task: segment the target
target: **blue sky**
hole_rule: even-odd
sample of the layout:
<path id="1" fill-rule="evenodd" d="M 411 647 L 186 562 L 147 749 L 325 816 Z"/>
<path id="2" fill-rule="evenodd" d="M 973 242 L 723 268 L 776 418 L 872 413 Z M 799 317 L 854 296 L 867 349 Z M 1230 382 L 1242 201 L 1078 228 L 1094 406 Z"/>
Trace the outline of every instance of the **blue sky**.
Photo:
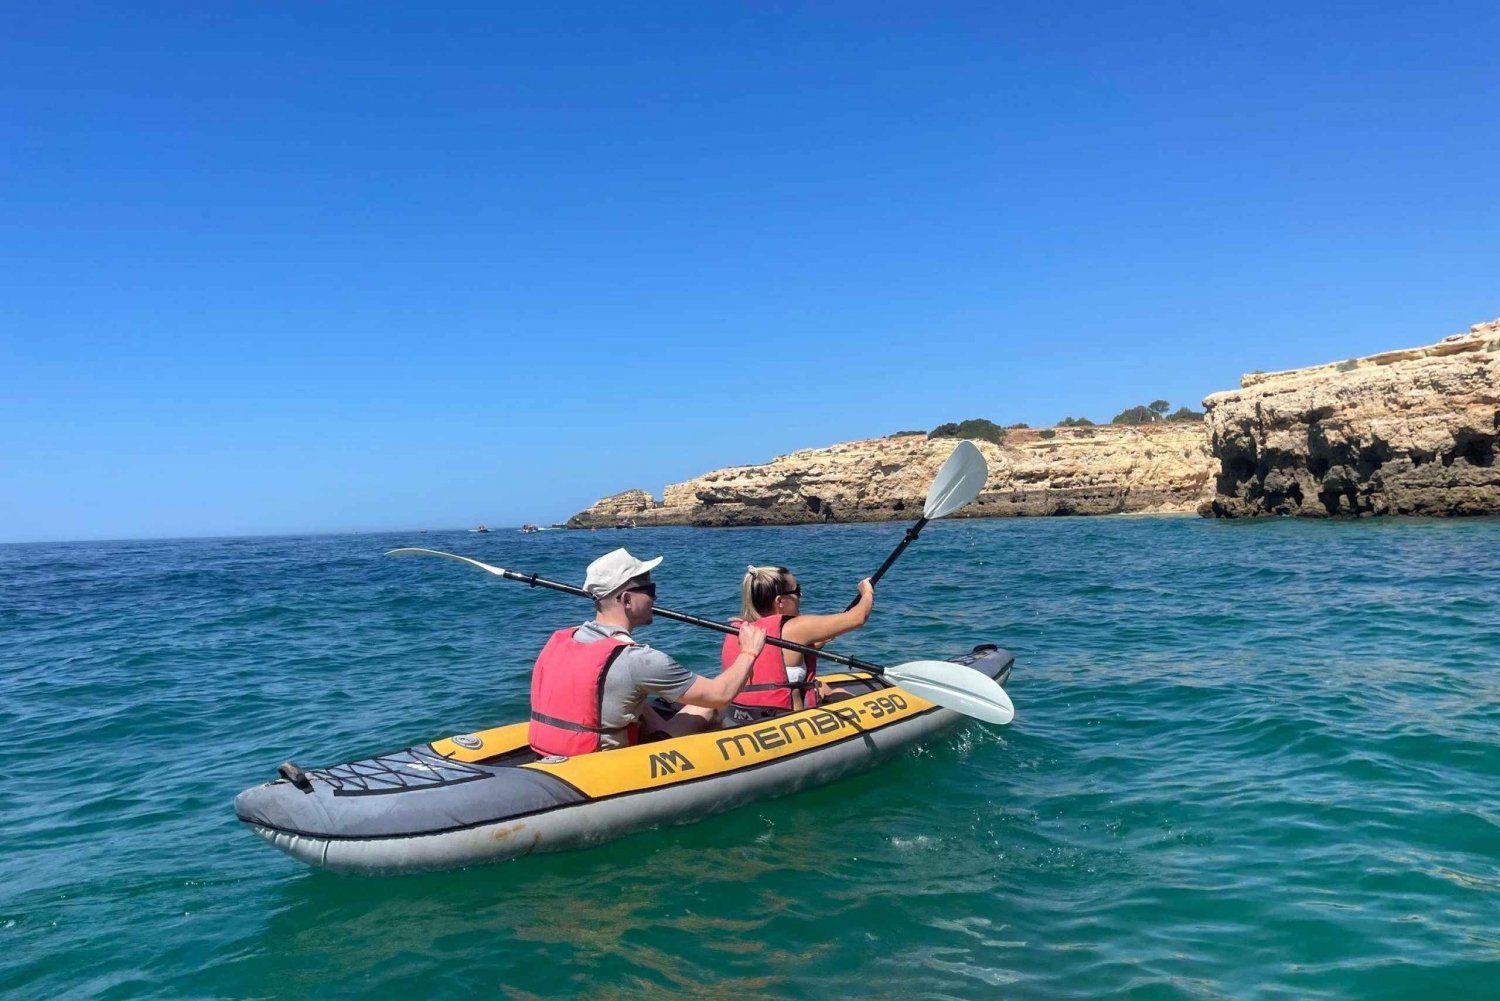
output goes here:
<path id="1" fill-rule="evenodd" d="M 602 495 L 818 445 L 977 416 L 1042 425 L 1075 413 L 1098 420 L 1155 397 L 1192 405 L 1250 370 L 1286 368 L 1423 343 L 1500 315 L 1500 76 L 1493 68 L 1500 8 L 1493 4 L 855 4 L 5 4 L 0 70 L 0 541 L 455 527 L 560 520 Z"/>

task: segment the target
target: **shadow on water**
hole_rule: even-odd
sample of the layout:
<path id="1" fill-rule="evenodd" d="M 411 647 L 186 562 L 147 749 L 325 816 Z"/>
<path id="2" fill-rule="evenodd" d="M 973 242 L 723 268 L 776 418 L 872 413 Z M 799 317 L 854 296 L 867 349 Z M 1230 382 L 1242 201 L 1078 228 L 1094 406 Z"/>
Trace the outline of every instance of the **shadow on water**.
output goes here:
<path id="1" fill-rule="evenodd" d="M 813 920 L 807 887 L 829 883 L 826 850 L 813 828 L 778 824 L 777 810 L 762 803 L 688 827 L 646 832 L 592 850 L 524 859 L 461 871 L 375 879 L 309 872 L 283 882 L 273 901 L 274 914 L 261 934 L 239 946 L 244 956 L 226 968 L 224 984 L 236 992 L 274 981 L 295 993 L 320 994 L 370 976 L 390 990 L 502 989 L 514 996 L 678 996 L 685 993 L 775 993 L 787 980 L 773 971 L 796 971 L 826 947 L 799 948 L 787 925 Z M 779 928 L 772 937 L 760 933 L 774 920 Z"/>
<path id="2" fill-rule="evenodd" d="M 997 846 L 1010 840 L 995 828 L 1033 821 L 985 806 L 983 794 L 956 804 L 927 802 L 921 791 L 937 770 L 1003 750 L 1003 737 L 966 731 L 830 786 L 750 805 L 692 825 L 644 832 L 594 849 L 447 872 L 403 877 L 359 878 L 306 870 L 280 880 L 266 907 L 272 913 L 263 930 L 234 944 L 233 958 L 214 972 L 212 989 L 247 995 L 270 983 L 291 994 L 324 994 L 366 979 L 390 990 L 444 993 L 501 988 L 512 997 L 804 995 L 847 963 L 851 947 L 862 953 L 894 948 L 864 933 L 830 934 L 832 928 L 898 928 L 917 897 L 936 919 L 966 893 L 994 891 L 1004 867 L 1016 865 Z M 1077 861 L 1037 852 L 1037 864 L 1068 867 Z"/>

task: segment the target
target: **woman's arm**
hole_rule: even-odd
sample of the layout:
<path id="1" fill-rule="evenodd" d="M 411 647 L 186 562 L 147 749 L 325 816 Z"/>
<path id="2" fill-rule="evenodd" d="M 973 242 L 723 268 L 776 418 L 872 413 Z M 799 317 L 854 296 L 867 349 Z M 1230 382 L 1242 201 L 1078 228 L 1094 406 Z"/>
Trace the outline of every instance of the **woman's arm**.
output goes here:
<path id="1" fill-rule="evenodd" d="M 830 615 L 799 615 L 784 624 L 782 634 L 784 639 L 808 645 L 825 642 L 862 626 L 867 622 L 873 607 L 873 587 L 868 578 L 858 583 L 859 599 L 851 609 L 841 613 Z"/>

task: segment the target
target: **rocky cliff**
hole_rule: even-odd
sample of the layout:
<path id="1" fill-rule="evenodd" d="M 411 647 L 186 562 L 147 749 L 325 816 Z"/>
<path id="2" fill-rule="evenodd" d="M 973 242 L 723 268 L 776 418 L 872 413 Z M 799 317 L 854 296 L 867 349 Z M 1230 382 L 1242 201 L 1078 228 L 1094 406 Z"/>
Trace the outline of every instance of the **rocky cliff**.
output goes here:
<path id="1" fill-rule="evenodd" d="M 1500 430 L 1500 323 L 1499 319 L 1427 346 L 1290 371 L 1244 376 L 1240 390 L 1216 393 L 1205 400 L 1216 491 L 1200 508 L 1204 515 L 1231 517 L 1278 514 L 1316 517 L 1389 514 L 1462 515 L 1500 513 L 1500 465 L 1495 461 Z"/>
<path id="2" fill-rule="evenodd" d="M 666 488 L 661 502 L 639 489 L 608 496 L 569 520 L 569 528 L 609 527 L 627 519 L 635 524 L 725 526 L 916 519 L 935 474 L 957 442 L 914 434 L 844 443 L 780 456 L 765 464 L 724 468 Z M 959 515 L 969 516 L 1191 512 L 1207 499 L 1213 467 L 1202 422 L 1010 430 L 1002 445 L 979 442 L 990 468 L 986 490 Z"/>
<path id="3" fill-rule="evenodd" d="M 1205 422 L 1010 430 L 1002 445 L 979 443 L 991 468 L 986 490 L 961 516 L 1197 512 L 1209 517 L 1293 515 L 1317 517 L 1393 514 L 1450 515 L 1500 514 L 1500 319 L 1431 345 L 1283 372 L 1246 374 L 1239 389 L 1207 397 Z M 755 525 L 907 519 L 919 514 L 927 488 L 955 442 L 914 433 L 793 452 L 765 464 L 722 469 L 667 487 L 660 502 L 638 488 L 604 498 L 570 520 L 569 527 L 604 527 L 630 520 L 639 525 Z"/>

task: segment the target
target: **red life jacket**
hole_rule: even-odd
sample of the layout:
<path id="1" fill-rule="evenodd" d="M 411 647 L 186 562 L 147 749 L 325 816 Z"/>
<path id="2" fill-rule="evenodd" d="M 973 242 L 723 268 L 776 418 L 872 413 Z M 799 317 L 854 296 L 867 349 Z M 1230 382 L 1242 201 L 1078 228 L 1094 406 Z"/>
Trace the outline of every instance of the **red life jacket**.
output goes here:
<path id="1" fill-rule="evenodd" d="M 783 649 L 767 644 L 754 661 L 751 674 L 746 686 L 731 704 L 747 707 L 792 709 L 792 690 L 799 687 L 804 693 L 804 707 L 811 707 L 817 703 L 816 674 L 816 655 L 805 654 L 805 674 L 804 683 L 789 683 Z M 781 638 L 787 616 L 771 615 L 751 623 L 765 630 L 768 637 Z M 721 654 L 722 668 L 728 669 L 741 652 L 736 635 L 726 635 Z"/>
<path id="2" fill-rule="evenodd" d="M 634 644 L 628 638 L 610 637 L 590 643 L 575 641 L 576 627 L 558 630 L 551 636 L 535 663 L 531 684 L 531 713 L 528 742 L 539 756 L 573 756 L 600 751 L 601 734 L 622 731 L 601 726 L 603 693 L 609 668 L 622 650 Z M 623 729 L 624 743 L 630 746 L 638 742 L 638 724 Z"/>

